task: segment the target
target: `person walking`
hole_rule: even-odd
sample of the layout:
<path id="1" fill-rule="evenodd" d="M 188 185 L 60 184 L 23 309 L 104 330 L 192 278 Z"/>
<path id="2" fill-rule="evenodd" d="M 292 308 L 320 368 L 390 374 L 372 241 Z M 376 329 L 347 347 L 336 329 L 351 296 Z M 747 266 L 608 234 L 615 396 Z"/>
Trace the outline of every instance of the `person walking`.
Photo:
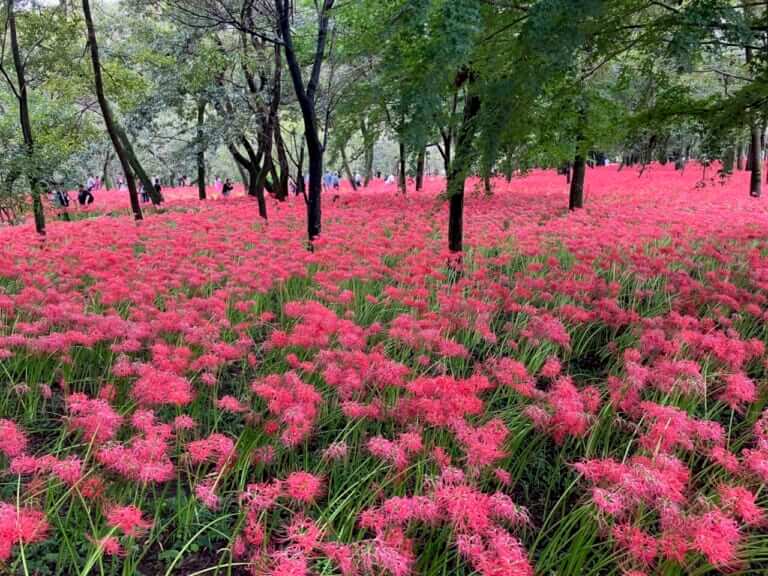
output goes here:
<path id="1" fill-rule="evenodd" d="M 323 179 L 322 183 L 324 191 L 328 191 L 333 185 L 333 181 L 334 175 L 329 169 L 323 177 Z"/>

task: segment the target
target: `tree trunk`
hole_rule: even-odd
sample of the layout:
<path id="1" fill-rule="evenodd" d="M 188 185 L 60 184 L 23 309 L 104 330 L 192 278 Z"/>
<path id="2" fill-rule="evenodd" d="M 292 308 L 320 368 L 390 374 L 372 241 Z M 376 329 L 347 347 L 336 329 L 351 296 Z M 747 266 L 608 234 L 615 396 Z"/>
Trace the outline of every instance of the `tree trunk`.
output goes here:
<path id="1" fill-rule="evenodd" d="M 450 129 L 449 131 L 441 130 L 441 135 L 443 142 L 443 147 L 439 149 L 443 158 L 444 165 L 444 169 L 446 176 L 450 173 L 450 169 L 452 157 L 452 135 Z"/>
<path id="2" fill-rule="evenodd" d="M 296 190 L 298 194 L 306 195 L 306 184 L 304 172 L 304 143 L 302 143 L 297 164 L 297 171 Z"/>
<path id="3" fill-rule="evenodd" d="M 342 160 L 342 166 L 345 172 L 353 190 L 357 192 L 357 185 L 353 174 L 350 167 L 346 153 L 345 147 L 342 147 L 340 152 Z"/>
<path id="4" fill-rule="evenodd" d="M 426 148 L 421 148 L 419 152 L 417 157 L 416 170 L 416 190 L 420 192 L 423 188 L 425 167 L 426 161 Z"/>
<path id="5" fill-rule="evenodd" d="M 280 47 L 276 45 L 274 51 L 274 73 L 273 84 L 269 107 L 262 123 L 262 128 L 259 138 L 260 145 L 259 156 L 262 161 L 262 165 L 258 175 L 257 182 L 254 195 L 259 198 L 260 214 L 268 174 L 273 171 L 272 150 L 274 135 L 274 129 L 277 122 L 278 109 L 280 104 L 282 59 Z M 266 218 L 266 204 L 264 204 L 264 213 L 262 217 Z"/>
<path id="6" fill-rule="evenodd" d="M 751 176 L 750 177 L 750 196 L 755 197 L 760 197 L 761 193 L 762 179 L 761 174 L 762 164 L 761 141 L 761 130 L 758 122 L 754 121 L 751 130 L 751 136 L 750 155 L 749 159 Z"/>
<path id="7" fill-rule="evenodd" d="M 267 186 L 267 176 L 273 171 L 273 164 L 271 156 L 272 140 L 272 134 L 269 134 L 270 141 L 264 154 L 260 155 L 263 160 L 261 164 L 261 168 L 258 172 L 257 183 L 254 195 L 258 198 L 263 198 L 265 194 L 265 189 L 269 189 L 271 186 Z"/>
<path id="8" fill-rule="evenodd" d="M 399 142 L 398 187 L 400 192 L 405 195 L 407 191 L 406 170 L 406 155 L 405 144 L 402 140 Z"/>
<path id="9" fill-rule="evenodd" d="M 736 156 L 736 151 L 734 147 L 730 147 L 725 150 L 722 161 L 722 172 L 725 174 L 732 174 L 734 169 Z"/>
<path id="10" fill-rule="evenodd" d="M 448 229 L 449 251 L 454 252 L 461 252 L 463 248 L 463 214 L 465 181 L 471 166 L 473 141 L 475 133 L 475 119 L 480 110 L 480 98 L 471 92 L 466 95 L 462 124 L 457 138 L 455 156 L 451 162 L 447 182 L 447 194 L 449 198 L 449 220 Z"/>
<path id="11" fill-rule="evenodd" d="M 259 214 L 262 218 L 267 219 L 267 211 L 266 202 L 264 194 L 264 185 L 262 173 L 264 170 L 268 170 L 267 162 L 264 158 L 265 167 L 262 167 L 263 151 L 256 152 L 248 140 L 245 136 L 241 136 L 240 140 L 246 150 L 248 157 L 243 156 L 237 149 L 234 144 L 230 144 L 228 147 L 233 157 L 240 167 L 248 171 L 247 195 L 257 198 L 259 210 Z"/>
<path id="12" fill-rule="evenodd" d="M 122 143 L 125 153 L 130 164 L 137 179 L 141 182 L 144 189 L 148 191 L 152 205 L 159 206 L 163 200 L 161 193 L 156 190 L 153 182 L 140 163 L 136 155 L 130 140 L 125 131 L 119 123 L 115 123 L 115 130 Z"/>
<path id="13" fill-rule="evenodd" d="M 278 116 L 274 130 L 275 145 L 277 153 L 279 169 L 279 179 L 275 182 L 276 188 L 276 198 L 280 201 L 284 201 L 288 198 L 289 180 L 289 176 L 290 170 L 288 161 L 288 157 L 283 139 Z"/>
<path id="14" fill-rule="evenodd" d="M 740 171 L 744 170 L 744 148 L 743 143 L 740 139 L 736 146 L 736 170 Z"/>
<path id="15" fill-rule="evenodd" d="M 257 198 L 259 216 L 265 220 L 267 220 L 267 208 L 263 185 L 259 186 L 260 175 L 261 171 L 257 165 L 249 170 L 249 179 L 248 194 Z"/>
<path id="16" fill-rule="evenodd" d="M 196 148 L 197 176 L 198 195 L 200 200 L 206 200 L 206 188 L 205 145 L 204 127 L 206 103 L 205 99 L 200 99 L 197 104 Z"/>
<path id="17" fill-rule="evenodd" d="M 102 174 L 102 181 L 104 189 L 108 190 L 112 188 L 112 184 L 109 172 L 109 167 L 112 160 L 112 149 L 107 149 L 103 165 Z"/>
<path id="18" fill-rule="evenodd" d="M 361 120 L 361 133 L 363 137 L 364 147 L 364 186 L 367 187 L 370 183 L 373 177 L 374 145 L 374 141 L 372 133 L 366 124 L 365 120 Z"/>
<path id="19" fill-rule="evenodd" d="M 290 19 L 292 6 L 291 0 L 276 0 L 279 30 L 283 41 L 286 58 L 296 97 L 302 114 L 305 138 L 309 160 L 309 189 L 307 199 L 307 231 L 311 249 L 313 240 L 321 233 L 322 217 L 321 203 L 323 160 L 324 149 L 319 137 L 315 106 L 315 95 L 320 79 L 320 74 L 325 52 L 329 21 L 328 12 L 333 6 L 335 0 L 323 0 L 318 20 L 318 32 L 312 69 L 309 82 L 306 87 L 302 76 L 302 68 L 294 48 Z"/>
<path id="20" fill-rule="evenodd" d="M 42 184 L 38 174 L 38 169 L 34 160 L 34 144 L 31 121 L 30 119 L 24 61 L 21 57 L 18 41 L 15 16 L 14 0 L 7 0 L 7 23 L 9 28 L 12 53 L 17 79 L 17 97 L 19 104 L 20 121 L 27 159 L 26 169 L 30 186 L 33 205 L 33 212 L 36 232 L 43 237 L 46 233 L 46 227 L 44 210 L 41 195 Z"/>
<path id="21" fill-rule="evenodd" d="M 143 218 L 131 164 L 122 143 L 114 122 L 110 106 L 104 92 L 97 41 L 89 4 L 89 0 L 81 0 L 86 24 L 88 41 L 93 66 L 95 90 L 107 131 L 123 170 L 128 188 L 131 206 L 135 219 L 139 221 Z"/>
<path id="22" fill-rule="evenodd" d="M 583 147 L 584 145 L 584 136 L 583 132 L 586 121 L 586 111 L 582 102 L 579 106 L 576 139 L 576 148 L 570 185 L 569 204 L 569 210 L 573 210 L 583 208 L 584 198 L 584 185 L 586 169 L 586 165 Z"/>
<path id="23" fill-rule="evenodd" d="M 761 192 L 762 180 L 761 176 L 762 162 L 762 138 L 763 130 L 757 114 L 754 110 L 749 112 L 750 133 L 751 137 L 749 155 L 748 159 L 749 169 L 751 173 L 750 182 L 750 196 L 755 197 L 761 197 Z M 745 54 L 746 66 L 750 69 L 753 58 L 752 48 L 747 45 Z M 750 6 L 744 9 L 749 24 L 753 12 Z"/>
<path id="24" fill-rule="evenodd" d="M 573 210 L 583 208 L 584 194 L 584 187 L 586 167 L 585 159 L 582 154 L 577 153 L 574 158 L 573 169 L 570 186 L 569 203 L 569 210 Z"/>

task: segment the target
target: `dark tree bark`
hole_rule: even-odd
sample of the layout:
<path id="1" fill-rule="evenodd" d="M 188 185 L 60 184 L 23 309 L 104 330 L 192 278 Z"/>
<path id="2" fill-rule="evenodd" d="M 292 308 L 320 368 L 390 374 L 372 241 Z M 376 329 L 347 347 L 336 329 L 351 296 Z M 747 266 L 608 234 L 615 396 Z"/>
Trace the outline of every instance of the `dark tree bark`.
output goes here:
<path id="1" fill-rule="evenodd" d="M 93 67 L 95 90 L 107 131 L 123 170 L 128 188 L 132 211 L 136 220 L 142 220 L 143 217 L 130 161 L 122 142 L 108 102 L 104 92 L 99 54 L 95 31 L 90 9 L 89 0 L 81 0 L 86 24 L 88 43 L 90 50 Z"/>
<path id="2" fill-rule="evenodd" d="M 276 122 L 274 131 L 275 145 L 277 154 L 279 169 L 279 176 L 275 183 L 276 188 L 275 190 L 276 198 L 280 201 L 284 201 L 288 198 L 289 180 L 290 169 L 285 144 L 282 135 L 278 116 Z"/>
<path id="3" fill-rule="evenodd" d="M 572 210 L 583 208 L 584 194 L 584 187 L 586 168 L 585 158 L 580 154 L 576 154 L 574 159 L 572 175 L 570 184 L 569 205 L 569 209 Z"/>
<path id="4" fill-rule="evenodd" d="M 274 0 L 277 11 L 280 36 L 283 41 L 286 59 L 294 90 L 302 114 L 305 138 L 309 160 L 309 189 L 307 197 L 307 231 L 310 244 L 321 232 L 322 219 L 321 204 L 323 161 L 324 149 L 320 139 L 316 111 L 316 92 L 319 84 L 322 65 L 324 58 L 329 25 L 329 11 L 333 8 L 334 0 L 323 0 L 319 2 L 318 31 L 313 62 L 309 80 L 306 86 L 302 75 L 302 68 L 295 50 L 291 22 L 292 0 Z"/>
<path id="5" fill-rule="evenodd" d="M 736 170 L 740 171 L 744 170 L 744 150 L 743 141 L 739 140 L 736 147 Z"/>
<path id="6" fill-rule="evenodd" d="M 374 145 L 375 143 L 373 133 L 367 125 L 364 119 L 361 122 L 361 133 L 363 138 L 364 148 L 364 186 L 367 187 L 370 183 L 373 177 Z"/>
<path id="7" fill-rule="evenodd" d="M 750 165 L 750 196 L 755 197 L 761 197 L 762 177 L 761 178 L 762 163 L 761 130 L 758 122 L 754 122 L 751 128 L 751 140 L 749 161 Z"/>
<path id="8" fill-rule="evenodd" d="M 446 177 L 449 176 L 453 153 L 453 140 L 454 130 L 451 124 L 446 128 L 440 128 L 442 147 L 439 143 L 437 146 L 443 160 Z M 458 106 L 459 92 L 458 87 L 457 88 L 453 95 L 451 111 L 451 117 L 455 117 Z"/>
<path id="9" fill-rule="evenodd" d="M 281 80 L 282 62 L 280 46 L 275 44 L 274 51 L 274 68 L 272 88 L 269 105 L 262 123 L 262 129 L 259 135 L 259 157 L 263 159 L 256 183 L 256 187 L 252 194 L 259 198 L 260 212 L 268 175 L 274 171 L 272 159 L 272 152 L 275 128 L 280 104 L 281 90 Z M 266 206 L 264 202 L 264 209 L 266 212 Z M 248 84 L 253 85 L 252 80 Z"/>
<path id="10" fill-rule="evenodd" d="M 406 167 L 406 154 L 405 143 L 401 140 L 399 143 L 398 174 L 398 189 L 404 196 L 407 192 Z"/>
<path id="11" fill-rule="evenodd" d="M 131 142 L 126 132 L 120 124 L 116 122 L 115 128 L 124 148 L 125 153 L 137 179 L 141 182 L 144 189 L 148 191 L 151 201 L 154 206 L 159 206 L 164 201 L 161 193 L 157 191 L 152 180 L 142 166 L 134 150 Z"/>
<path id="12" fill-rule="evenodd" d="M 441 129 L 442 146 L 438 144 L 438 149 L 443 159 L 444 169 L 446 175 L 449 174 L 452 157 L 452 131 Z"/>
<path id="13" fill-rule="evenodd" d="M 249 183 L 248 194 L 256 197 L 258 205 L 259 213 L 260 217 L 267 221 L 267 209 L 263 183 L 260 187 L 258 183 L 261 178 L 261 171 L 258 167 L 249 169 Z"/>
<path id="14" fill-rule="evenodd" d="M 307 200 L 306 195 L 306 184 L 304 172 L 304 161 L 305 151 L 304 144 L 302 143 L 297 163 L 297 178 L 296 183 L 297 193 L 304 195 Z"/>
<path id="15" fill-rule="evenodd" d="M 206 200 L 206 184 L 205 147 L 204 127 L 206 103 L 205 99 L 200 99 L 197 104 L 196 148 L 197 178 L 198 194 L 200 200 Z"/>
<path id="16" fill-rule="evenodd" d="M 246 150 L 247 157 L 243 156 L 233 144 L 229 146 L 230 153 L 239 165 L 248 172 L 247 194 L 257 198 L 260 218 L 267 219 L 267 209 L 263 183 L 259 185 L 261 179 L 262 167 L 262 152 L 256 152 L 253 148 L 248 140 L 243 136 L 240 140 Z"/>
<path id="17" fill-rule="evenodd" d="M 750 196 L 755 197 L 760 197 L 762 184 L 761 172 L 762 166 L 762 138 L 763 130 L 757 114 L 754 110 L 749 112 L 750 134 L 750 143 L 748 159 L 748 169 L 751 173 L 750 180 Z M 745 57 L 747 67 L 750 67 L 753 60 L 753 52 L 751 47 L 747 45 Z M 752 8 L 747 8 L 744 13 L 749 18 L 752 14 Z"/>
<path id="18" fill-rule="evenodd" d="M 450 163 L 447 182 L 447 194 L 449 198 L 449 222 L 448 229 L 449 251 L 454 252 L 461 252 L 463 248 L 463 214 L 465 182 L 471 166 L 473 144 L 475 133 L 475 120 L 480 111 L 480 97 L 471 92 L 472 87 L 470 82 L 465 100 L 462 123 L 457 137 L 455 156 Z"/>
<path id="19" fill-rule="evenodd" d="M 105 189 L 110 189 L 112 186 L 112 184 L 109 172 L 109 167 L 112 160 L 112 155 L 113 151 L 111 149 L 107 149 L 102 169 L 102 182 Z"/>
<path id="20" fill-rule="evenodd" d="M 736 156 L 736 151 L 734 147 L 730 147 L 725 150 L 722 160 L 722 172 L 725 174 L 732 174 L 734 169 Z"/>
<path id="21" fill-rule="evenodd" d="M 342 161 L 342 166 L 346 174 L 351 186 L 354 191 L 357 191 L 357 185 L 353 174 L 347 158 L 346 151 L 344 147 L 342 147 L 340 152 Z"/>
<path id="22" fill-rule="evenodd" d="M 425 167 L 426 163 L 426 148 L 422 148 L 419 152 L 417 157 L 416 170 L 416 190 L 419 191 L 423 190 Z"/>
<path id="23" fill-rule="evenodd" d="M 21 56 L 18 41 L 16 25 L 14 0 L 7 0 L 7 17 L 13 58 L 17 82 L 16 88 L 11 87 L 19 103 L 20 122 L 27 160 L 26 171 L 30 185 L 35 226 L 36 232 L 43 237 L 46 233 L 45 216 L 42 201 L 42 184 L 34 158 L 34 143 L 29 109 L 24 61 Z"/>
<path id="24" fill-rule="evenodd" d="M 579 104 L 576 139 L 576 151 L 573 163 L 569 197 L 569 210 L 573 210 L 583 208 L 584 198 L 584 185 L 586 170 L 586 161 L 583 148 L 584 144 L 584 126 L 586 122 L 586 111 L 583 103 Z"/>

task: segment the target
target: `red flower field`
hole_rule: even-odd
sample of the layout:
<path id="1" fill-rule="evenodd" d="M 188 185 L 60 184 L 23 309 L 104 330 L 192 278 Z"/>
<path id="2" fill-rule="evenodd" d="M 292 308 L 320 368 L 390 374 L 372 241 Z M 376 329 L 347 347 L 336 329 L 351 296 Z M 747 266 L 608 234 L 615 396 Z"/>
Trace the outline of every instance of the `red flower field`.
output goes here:
<path id="1" fill-rule="evenodd" d="M 72 209 L 73 222 L 51 222 L 43 242 L 29 224 L 0 231 L 0 468 L 0 569 L 16 574 L 84 574 L 443 575 L 768 574 L 768 355 L 768 206 L 748 196 L 746 171 L 721 182 L 713 168 L 653 166 L 644 171 L 603 167 L 587 171 L 586 208 L 569 214 L 565 178 L 542 170 L 509 182 L 498 180 L 490 197 L 470 183 L 465 214 L 466 249 L 462 262 L 452 261 L 446 248 L 446 209 L 437 177 L 403 197 L 385 183 L 323 199 L 323 232 L 311 253 L 305 246 L 305 207 L 301 197 L 268 204 L 270 221 L 259 220 L 256 202 L 242 195 L 199 202 L 194 189 L 169 190 L 164 209 L 135 224 L 124 192 L 102 191 L 87 212 Z"/>

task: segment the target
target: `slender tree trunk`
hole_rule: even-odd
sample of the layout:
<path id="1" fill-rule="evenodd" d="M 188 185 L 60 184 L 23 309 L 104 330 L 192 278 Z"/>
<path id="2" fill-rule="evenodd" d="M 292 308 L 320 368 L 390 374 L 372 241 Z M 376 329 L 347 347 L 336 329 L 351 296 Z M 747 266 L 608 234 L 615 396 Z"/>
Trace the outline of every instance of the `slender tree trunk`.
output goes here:
<path id="1" fill-rule="evenodd" d="M 237 163 L 248 171 L 248 177 L 247 194 L 257 198 L 259 209 L 259 214 L 262 218 L 267 219 L 267 213 L 266 200 L 264 194 L 264 186 L 262 173 L 266 168 L 262 167 L 262 159 L 267 165 L 267 161 L 263 156 L 263 149 L 257 153 L 245 136 L 241 136 L 240 140 L 246 150 L 247 158 L 242 155 L 233 144 L 228 145 L 230 152 Z"/>
<path id="2" fill-rule="evenodd" d="M 416 190 L 420 192 L 423 188 L 425 167 L 426 161 L 426 148 L 422 148 L 419 152 L 417 157 L 416 170 Z"/>
<path id="3" fill-rule="evenodd" d="M 345 172 L 353 190 L 357 192 L 357 186 L 356 182 L 347 158 L 346 151 L 344 147 L 342 147 L 340 152 L 342 161 L 342 166 Z"/>
<path id="4" fill-rule="evenodd" d="M 750 134 L 751 135 L 748 162 L 751 174 L 750 181 L 750 196 L 755 197 L 760 197 L 762 184 L 761 172 L 762 166 L 762 138 L 763 130 L 757 114 L 754 110 L 749 111 Z M 750 68 L 753 58 L 752 48 L 747 45 L 745 56 L 747 67 Z M 746 7 L 745 12 L 748 22 L 751 20 L 753 9 L 750 7 Z"/>
<path id="5" fill-rule="evenodd" d="M 583 208 L 584 198 L 584 185 L 586 169 L 586 165 L 583 147 L 584 143 L 584 136 L 583 132 L 586 121 L 586 111 L 582 102 L 579 107 L 578 116 L 576 140 L 576 151 L 573 164 L 573 171 L 570 184 L 569 205 L 569 209 L 572 210 Z"/>
<path id="6" fill-rule="evenodd" d="M 751 129 L 750 164 L 750 196 L 755 197 L 761 197 L 762 180 L 761 173 L 762 166 L 761 137 L 759 123 L 754 122 Z"/>
<path id="7" fill-rule="evenodd" d="M 17 80 L 16 94 L 19 104 L 20 123 L 28 162 L 26 169 L 30 186 L 33 206 L 33 212 L 36 232 L 43 237 L 46 233 L 46 227 L 44 210 L 42 202 L 42 186 L 34 158 L 34 143 L 29 109 L 24 61 L 21 57 L 16 28 L 14 0 L 7 0 L 7 22 L 10 34 L 11 47 Z"/>
<path id="8" fill-rule="evenodd" d="M 204 125 L 205 117 L 206 101 L 201 98 L 197 104 L 196 148 L 197 176 L 198 194 L 200 200 L 206 200 L 206 177 L 205 154 L 206 145 L 205 144 Z"/>
<path id="9" fill-rule="evenodd" d="M 740 171 L 744 170 L 744 150 L 743 143 L 740 139 L 736 146 L 736 170 Z"/>
<path id="10" fill-rule="evenodd" d="M 131 142 L 122 126 L 116 122 L 115 129 L 123 145 L 125 153 L 130 164 L 137 179 L 141 182 L 144 189 L 148 191 L 152 205 L 159 206 L 163 200 L 162 194 L 157 191 L 152 180 L 142 166 L 134 150 Z"/>
<path id="11" fill-rule="evenodd" d="M 450 173 L 450 169 L 452 158 L 452 136 L 450 131 L 446 131 L 442 131 L 443 146 L 440 150 L 443 157 L 444 169 L 446 176 Z"/>
<path id="12" fill-rule="evenodd" d="M 405 143 L 401 140 L 399 143 L 398 178 L 398 184 L 399 190 L 404 196 L 407 192 L 406 167 L 406 156 Z"/>
<path id="13" fill-rule="evenodd" d="M 471 165 L 473 144 L 475 132 L 475 119 L 480 110 L 480 97 L 470 92 L 466 96 L 462 122 L 456 144 L 455 156 L 451 162 L 447 182 L 447 194 L 449 198 L 449 220 L 448 229 L 449 251 L 454 252 L 461 252 L 463 248 L 463 215 L 465 182 Z"/>
<path id="14" fill-rule="evenodd" d="M 735 163 L 736 157 L 736 151 L 734 147 L 730 147 L 725 150 L 722 161 L 722 170 L 724 174 L 732 174 L 734 170 Z"/>
<path id="15" fill-rule="evenodd" d="M 259 154 L 263 161 L 258 177 L 255 191 L 255 195 L 260 198 L 260 210 L 268 175 L 273 171 L 272 152 L 274 137 L 274 130 L 277 123 L 277 117 L 280 103 L 282 62 L 280 46 L 275 46 L 274 53 L 274 74 L 272 91 L 268 110 L 262 124 L 262 130 L 259 137 L 260 145 L 260 150 Z"/>
<path id="16" fill-rule="evenodd" d="M 373 177 L 374 145 L 375 144 L 372 133 L 366 124 L 365 120 L 361 120 L 361 133 L 363 138 L 364 148 L 364 186 L 367 187 L 370 183 Z"/>
<path id="17" fill-rule="evenodd" d="M 275 144 L 277 153 L 279 169 L 279 177 L 276 183 L 276 196 L 279 201 L 284 201 L 288 198 L 289 180 L 289 166 L 288 157 L 283 139 L 278 116 L 274 130 Z"/>
<path id="18" fill-rule="evenodd" d="M 271 154 L 272 142 L 272 135 L 270 132 L 269 137 L 269 144 L 266 146 L 267 150 L 263 150 L 264 154 L 259 156 L 262 158 L 261 167 L 258 172 L 257 183 L 254 195 L 258 197 L 264 197 L 266 191 L 264 190 L 272 187 L 267 185 L 267 176 L 273 171 L 273 166 Z"/>
<path id="19" fill-rule="evenodd" d="M 142 220 L 143 216 L 140 205 L 133 172 L 130 161 L 122 142 L 108 102 L 104 92 L 99 54 L 95 30 L 90 9 L 89 0 L 81 0 L 86 24 L 88 41 L 93 68 L 95 89 L 107 131 L 123 170 L 128 188 L 132 211 L 136 220 Z"/>
<path id="20" fill-rule="evenodd" d="M 305 151 L 304 144 L 302 143 L 297 164 L 297 175 L 296 186 L 297 194 L 299 193 L 306 196 L 306 185 L 304 171 L 304 159 Z"/>
<path id="21" fill-rule="evenodd" d="M 102 182 L 104 186 L 104 189 L 111 189 L 112 185 L 110 176 L 109 171 L 109 167 L 112 160 L 112 156 L 113 152 L 111 149 L 107 149 L 107 151 L 105 155 L 105 159 L 103 164 L 102 175 Z"/>
<path id="22" fill-rule="evenodd" d="M 366 149 L 365 156 L 365 171 L 364 186 L 367 187 L 370 183 L 373 178 L 374 149 L 372 145 L 369 149 Z"/>
<path id="23" fill-rule="evenodd" d="M 259 187 L 260 173 L 261 171 L 257 165 L 249 170 L 249 185 L 248 194 L 257 197 L 259 216 L 265 220 L 267 220 L 267 208 L 263 185 Z"/>
<path id="24" fill-rule="evenodd" d="M 322 218 L 321 200 L 322 188 L 323 157 L 324 151 L 319 135 L 315 106 L 315 95 L 320 79 L 320 74 L 325 51 L 329 22 L 328 12 L 332 9 L 335 0 L 323 0 L 318 20 L 318 32 L 312 69 L 309 81 L 305 88 L 301 67 L 294 47 L 290 20 L 291 10 L 291 0 L 275 0 L 277 10 L 279 31 L 284 45 L 285 55 L 295 94 L 302 114 L 305 138 L 309 160 L 309 189 L 307 197 L 307 230 L 310 247 L 313 241 L 321 232 Z"/>

